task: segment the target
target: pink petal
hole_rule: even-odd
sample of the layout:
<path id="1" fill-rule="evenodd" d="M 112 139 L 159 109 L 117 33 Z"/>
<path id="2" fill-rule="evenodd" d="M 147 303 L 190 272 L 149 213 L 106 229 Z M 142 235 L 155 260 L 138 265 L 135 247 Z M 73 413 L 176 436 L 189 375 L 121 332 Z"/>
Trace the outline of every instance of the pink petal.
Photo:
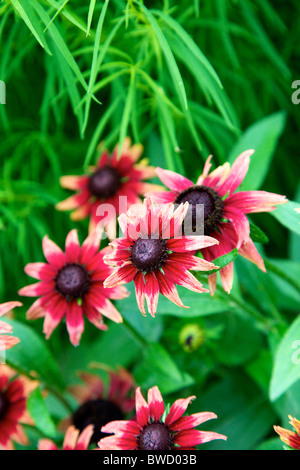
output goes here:
<path id="1" fill-rule="evenodd" d="M 218 167 L 213 171 L 206 177 L 204 179 L 202 183 L 205 187 L 206 186 L 210 187 L 218 191 L 218 187 L 225 181 L 230 171 L 230 164 L 227 162 L 222 165 Z M 199 184 L 198 181 L 197 184 Z"/>
<path id="2" fill-rule="evenodd" d="M 40 439 L 38 443 L 38 450 L 42 450 L 46 451 L 53 450 L 58 450 L 58 448 L 54 442 L 49 439 L 45 438 L 41 439 Z"/>
<path id="3" fill-rule="evenodd" d="M 26 318 L 30 320 L 36 319 L 39 318 L 44 317 L 44 316 L 46 312 L 43 305 L 43 298 L 39 298 L 34 302 L 28 310 L 26 314 Z"/>
<path id="4" fill-rule="evenodd" d="M 162 396 L 157 386 L 154 386 L 148 390 L 148 402 L 150 410 L 150 417 L 155 421 L 159 421 L 164 413 L 164 404 Z"/>
<path id="5" fill-rule="evenodd" d="M 67 176 L 62 176 L 60 179 L 60 185 L 64 188 L 71 190 L 77 190 L 81 189 L 86 185 L 88 181 L 88 177 L 86 176 L 66 175 Z"/>
<path id="6" fill-rule="evenodd" d="M 91 438 L 94 432 L 94 425 L 92 424 L 90 424 L 83 430 L 79 436 L 75 449 L 78 450 L 85 450 L 88 448 L 90 441 Z"/>
<path id="7" fill-rule="evenodd" d="M 200 413 L 196 413 L 189 416 L 183 416 L 174 422 L 170 427 L 172 431 L 180 431 L 193 428 L 209 420 L 217 418 L 217 414 L 210 412 L 198 412 Z"/>
<path id="8" fill-rule="evenodd" d="M 146 426 L 148 423 L 150 410 L 148 405 L 141 393 L 141 391 L 140 387 L 137 387 L 135 394 L 136 402 L 136 418 L 137 424 L 141 427 Z"/>
<path id="9" fill-rule="evenodd" d="M 180 446 L 186 446 L 193 447 L 213 440 L 220 439 L 227 440 L 227 437 L 218 433 L 214 432 L 203 431 L 193 430 L 185 430 L 178 433 L 175 438 L 175 442 Z"/>
<path id="10" fill-rule="evenodd" d="M 194 186 L 193 182 L 181 175 L 169 170 L 165 170 L 157 166 L 156 171 L 156 172 L 161 181 L 170 189 L 175 193 L 179 193 L 193 186 Z"/>
<path id="11" fill-rule="evenodd" d="M 197 186 L 203 185 L 203 183 L 204 179 L 208 176 L 210 169 L 212 165 L 210 162 L 212 158 L 212 155 L 210 155 L 207 159 L 204 166 L 203 172 L 199 177 L 196 183 Z"/>
<path id="12" fill-rule="evenodd" d="M 20 339 L 14 336 L 0 335 L 0 351 L 6 350 L 11 348 L 20 342 Z"/>
<path id="13" fill-rule="evenodd" d="M 67 263 L 76 263 L 78 260 L 80 252 L 80 246 L 78 238 L 78 233 L 77 229 L 72 229 L 68 234 L 66 238 L 65 247 L 65 251 Z"/>
<path id="14" fill-rule="evenodd" d="M 101 330 L 106 330 L 108 329 L 107 325 L 104 324 L 102 314 L 95 308 L 91 306 L 87 307 L 85 306 L 87 305 L 84 301 L 83 310 L 84 308 L 84 313 L 87 319 L 97 328 Z"/>
<path id="15" fill-rule="evenodd" d="M 144 316 L 146 315 L 145 306 L 145 286 L 144 277 L 142 272 L 137 272 L 136 276 L 134 278 L 135 290 L 137 303 L 139 308 L 141 312 Z"/>
<path id="16" fill-rule="evenodd" d="M 163 270 L 167 278 L 173 282 L 195 292 L 208 292 L 208 291 L 186 268 L 180 269 L 176 266 L 175 266 L 170 263 L 165 263 Z"/>
<path id="17" fill-rule="evenodd" d="M 133 280 L 136 273 L 136 269 L 133 264 L 128 264 L 128 265 L 117 268 L 104 282 L 104 287 L 113 287 L 119 284 L 129 283 Z"/>
<path id="18" fill-rule="evenodd" d="M 22 303 L 17 301 L 10 301 L 8 302 L 7 302 L 0 304 L 0 316 L 4 315 L 5 314 L 10 311 L 16 307 L 22 306 Z"/>
<path id="19" fill-rule="evenodd" d="M 249 222 L 247 218 L 244 213 L 234 207 L 230 205 L 226 205 L 224 212 L 224 218 L 225 218 L 231 221 L 233 225 L 238 236 L 238 243 L 237 248 L 239 248 L 245 240 L 249 238 L 250 228 Z"/>
<path id="20" fill-rule="evenodd" d="M 101 236 L 96 230 L 92 232 L 91 232 L 82 244 L 81 247 L 79 259 L 80 264 L 85 264 L 91 259 L 92 259 L 99 249 L 101 240 Z"/>
<path id="21" fill-rule="evenodd" d="M 256 248 L 255 245 L 251 239 L 252 238 L 248 238 L 240 248 L 239 250 L 239 254 L 250 261 L 257 265 L 259 269 L 260 269 L 264 272 L 266 272 L 266 270 L 263 259 L 262 258 Z"/>
<path id="22" fill-rule="evenodd" d="M 40 296 L 48 293 L 52 291 L 54 287 L 54 282 L 44 281 L 42 281 L 37 283 L 30 285 L 24 287 L 19 290 L 18 293 L 21 296 L 31 296 L 35 297 L 36 296 Z"/>
<path id="23" fill-rule="evenodd" d="M 136 422 L 132 420 L 133 421 L 129 420 L 128 421 L 124 420 L 114 420 L 116 421 L 112 421 L 101 427 L 101 431 L 105 433 L 123 434 L 121 433 L 137 435 L 140 433 L 140 428 Z"/>
<path id="24" fill-rule="evenodd" d="M 230 171 L 228 176 L 222 185 L 218 186 L 218 192 L 223 198 L 228 192 L 231 194 L 237 189 L 244 179 L 247 173 L 250 161 L 250 156 L 254 153 L 253 149 L 246 151 L 239 155 L 233 164 Z"/>
<path id="25" fill-rule="evenodd" d="M 230 294 L 232 288 L 233 282 L 234 271 L 233 270 L 233 262 L 231 262 L 220 270 L 220 274 L 223 287 L 225 291 L 229 294 Z"/>
<path id="26" fill-rule="evenodd" d="M 65 434 L 64 440 L 63 443 L 63 450 L 72 450 L 75 448 L 76 444 L 79 434 L 79 429 L 76 429 L 75 426 L 71 425 L 72 426 L 69 426 Z"/>
<path id="27" fill-rule="evenodd" d="M 58 271 L 56 267 L 42 262 L 36 262 L 34 263 L 28 263 L 25 267 L 24 269 L 25 273 L 32 277 L 36 279 L 44 280 L 48 280 L 52 279 L 56 276 L 57 272 Z"/>
<path id="28" fill-rule="evenodd" d="M 209 288 L 211 295 L 212 296 L 213 296 L 216 290 L 217 284 L 217 273 L 215 273 L 213 274 L 208 276 L 208 282 Z"/>
<path id="29" fill-rule="evenodd" d="M 137 442 L 136 438 L 130 435 L 126 435 L 121 437 L 110 436 L 101 439 L 98 444 L 101 450 L 136 450 L 137 448 Z"/>
<path id="30" fill-rule="evenodd" d="M 153 318 L 155 316 L 157 309 L 158 300 L 159 294 L 159 285 L 156 277 L 154 273 L 150 272 L 145 274 L 145 292 L 146 300 L 149 312 Z"/>
<path id="31" fill-rule="evenodd" d="M 84 324 L 82 307 L 78 305 L 77 301 L 73 301 L 68 304 L 66 314 L 66 323 L 71 343 L 75 346 L 79 344 L 81 336 L 84 330 Z"/>
<path id="32" fill-rule="evenodd" d="M 265 191 L 241 191 L 231 195 L 225 201 L 225 206 L 229 205 L 234 207 L 244 213 L 248 213 L 269 212 L 275 210 L 278 205 L 288 202 L 285 196 L 279 195 L 274 193 L 270 193 Z"/>
<path id="33" fill-rule="evenodd" d="M 13 327 L 9 324 L 3 321 L 0 321 L 0 334 L 9 333 L 11 333 L 13 329 Z"/>
<path id="34" fill-rule="evenodd" d="M 182 236 L 184 237 L 167 240 L 166 244 L 169 249 L 176 252 L 197 251 L 210 246 L 214 245 L 219 244 L 218 240 L 209 236 Z"/>
<path id="35" fill-rule="evenodd" d="M 100 306 L 97 306 L 97 310 L 102 314 L 113 321 L 117 323 L 122 323 L 123 319 L 121 315 L 111 302 L 108 299 L 101 295 L 101 297 L 99 294 L 99 300 Z"/>
<path id="36" fill-rule="evenodd" d="M 185 412 L 188 406 L 191 402 L 193 400 L 197 397 L 191 396 L 185 399 L 179 399 L 175 401 L 171 407 L 169 412 L 165 420 L 165 424 L 169 426 L 180 418 Z"/>
<path id="37" fill-rule="evenodd" d="M 54 330 L 58 325 L 62 319 L 65 315 L 67 310 L 67 303 L 65 299 L 58 296 L 56 301 L 53 301 L 45 313 L 45 317 L 43 327 L 43 332 L 48 340 Z"/>
<path id="38" fill-rule="evenodd" d="M 199 257 L 194 256 L 191 254 L 182 253 L 178 253 L 174 252 L 169 257 L 168 262 L 172 264 L 172 262 L 178 264 L 180 264 L 189 270 L 200 271 L 206 271 L 218 268 L 214 264 L 203 259 Z"/>
<path id="39" fill-rule="evenodd" d="M 160 292 L 163 295 L 170 300 L 170 301 L 183 308 L 188 308 L 190 307 L 184 305 L 181 300 L 179 296 L 176 288 L 174 283 L 167 279 L 165 277 L 161 272 L 157 272 L 156 275 L 159 284 Z"/>
<path id="40" fill-rule="evenodd" d="M 175 197 L 176 199 L 176 194 L 170 191 L 157 191 L 153 192 L 151 191 L 146 193 L 145 192 L 145 196 L 150 196 L 152 199 L 154 203 L 164 204 L 165 203 L 174 203 Z"/>
<path id="41" fill-rule="evenodd" d="M 65 264 L 66 260 L 65 255 L 61 249 L 46 235 L 43 239 L 42 243 L 44 255 L 49 263 L 54 265 L 58 268 L 62 268 Z"/>

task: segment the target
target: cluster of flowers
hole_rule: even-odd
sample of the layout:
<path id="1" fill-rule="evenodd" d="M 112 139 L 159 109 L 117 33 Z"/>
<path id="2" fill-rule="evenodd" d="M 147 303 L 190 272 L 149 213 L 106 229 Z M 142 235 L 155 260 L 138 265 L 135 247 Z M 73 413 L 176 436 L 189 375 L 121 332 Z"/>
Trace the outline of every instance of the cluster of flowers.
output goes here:
<path id="1" fill-rule="evenodd" d="M 227 163 L 211 171 L 211 155 L 205 163 L 203 171 L 195 183 L 180 174 L 167 170 L 148 166 L 145 160 L 138 162 L 143 150 L 141 145 L 132 145 L 127 137 L 120 152 L 117 146 L 111 155 L 106 151 L 101 154 L 96 167 L 90 168 L 89 175 L 61 177 L 61 186 L 77 193 L 57 205 L 58 210 L 72 210 L 71 217 L 74 221 L 89 217 L 89 234 L 80 246 L 76 228 L 67 233 L 64 251 L 45 235 L 42 242 L 46 262 L 28 263 L 24 271 L 39 282 L 19 289 L 19 295 L 38 297 L 27 311 L 27 319 L 44 318 L 43 331 L 48 339 L 64 317 L 71 344 L 78 346 L 84 329 L 84 316 L 101 331 L 107 329 L 103 316 L 117 323 L 122 322 L 122 317 L 111 301 L 126 298 L 128 294 L 125 284 L 134 281 L 137 304 L 142 314 L 146 315 L 145 302 L 150 314 L 154 317 L 157 310 L 159 293 L 180 307 L 187 308 L 180 299 L 176 284 L 198 293 L 209 292 L 214 295 L 217 283 L 217 267 L 212 261 L 236 248 L 240 255 L 255 263 L 261 270 L 265 271 L 264 263 L 250 237 L 248 213 L 273 211 L 279 204 L 287 202 L 285 196 L 263 191 L 236 191 L 246 176 L 253 150 L 244 151 L 231 166 Z M 101 449 L 159 449 L 190 448 L 213 439 L 226 439 L 224 435 L 192 429 L 207 420 L 216 417 L 213 413 L 206 412 L 183 416 L 192 397 L 175 401 L 167 414 L 159 389 L 155 386 L 149 390 L 147 404 L 138 386 L 135 391 L 136 407 L 136 418 L 124 421 L 118 405 L 112 422 L 96 421 L 89 422 L 83 418 L 92 401 L 93 415 L 101 414 L 95 404 L 103 406 L 103 397 L 86 397 L 78 415 L 68 427 L 63 448 L 84 449 L 92 442 L 100 442 Z M 22 443 L 25 439 L 19 424 L 23 419 L 28 420 L 25 404 L 29 387 L 26 381 L 13 377 L 11 370 L 1 365 L 0 382 L 0 447 L 11 448 L 13 439 Z M 10 326 L 0 321 L 0 349 L 6 349 L 15 345 L 20 339 L 5 335 L 11 332 Z M 219 270 L 224 291 L 230 293 L 233 281 L 233 262 Z M 208 289 L 189 271 L 208 272 Z M 8 302 L 0 306 L 0 316 L 22 303 L 19 302 Z M 168 189 L 144 181 L 157 176 Z M 131 380 L 122 380 L 122 387 L 117 388 L 126 392 L 133 387 Z M 104 234 L 110 239 L 109 245 L 100 250 L 100 241 Z M 55 444 L 43 439 L 39 448 L 55 448 Z M 202 210 L 201 234 L 198 230 L 198 207 Z M 116 238 L 116 225 L 123 231 L 123 236 Z M 120 207 L 121 198 L 126 198 L 126 209 Z M 89 386 L 100 384 L 89 377 Z"/>

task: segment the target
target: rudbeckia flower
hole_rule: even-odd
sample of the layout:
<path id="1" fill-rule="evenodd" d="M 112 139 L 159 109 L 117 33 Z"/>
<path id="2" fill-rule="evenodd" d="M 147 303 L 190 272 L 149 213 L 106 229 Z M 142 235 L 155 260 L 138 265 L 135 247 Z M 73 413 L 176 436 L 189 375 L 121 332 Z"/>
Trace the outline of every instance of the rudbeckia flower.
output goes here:
<path id="1" fill-rule="evenodd" d="M 188 202 L 190 206 L 192 223 L 191 227 L 184 227 L 184 232 L 191 231 L 192 234 L 197 227 L 196 211 L 197 205 L 203 205 L 204 233 L 217 239 L 220 243 L 202 250 L 203 257 L 210 261 L 229 252 L 238 247 L 239 254 L 256 264 L 261 270 L 265 271 L 264 262 L 250 237 L 250 226 L 246 214 L 250 213 L 267 212 L 273 211 L 279 205 L 287 202 L 285 196 L 260 190 L 250 191 L 236 191 L 243 181 L 247 173 L 251 156 L 255 150 L 248 150 L 239 155 L 231 167 L 227 162 L 210 173 L 212 156 L 209 156 L 205 163 L 203 172 L 199 177 L 195 184 L 187 178 L 174 172 L 160 168 L 155 169 L 160 179 L 170 191 L 160 191 L 146 194 L 150 195 L 155 203 L 181 203 Z M 230 293 L 233 280 L 233 262 L 220 269 L 221 280 L 224 290 Z M 211 292 L 213 295 L 217 282 L 217 272 L 208 277 Z"/>
<path id="2" fill-rule="evenodd" d="M 135 407 L 134 396 L 134 380 L 130 373 L 121 367 L 116 371 L 108 369 L 108 382 L 107 386 L 99 375 L 88 372 L 79 372 L 78 375 L 81 379 L 83 383 L 70 386 L 68 390 L 78 403 L 78 407 L 74 412 L 72 416 L 67 418 L 62 424 L 63 428 L 72 424 L 81 431 L 89 424 L 94 425 L 94 431 L 91 437 L 91 443 L 97 443 L 102 436 L 106 435 L 101 432 L 102 426 L 113 420 L 122 419 L 131 415 Z"/>
<path id="3" fill-rule="evenodd" d="M 63 176 L 60 180 L 61 186 L 67 189 L 77 191 L 77 194 L 73 195 L 56 205 L 57 210 L 72 210 L 71 216 L 72 220 L 80 220 L 89 217 L 89 232 L 104 226 L 109 238 L 112 239 L 116 237 L 116 222 L 117 216 L 132 205 L 141 202 L 140 196 L 147 191 L 155 191 L 158 186 L 142 181 L 152 178 L 156 176 L 154 168 L 147 165 L 145 160 L 137 162 L 143 151 L 143 147 L 140 143 L 132 146 L 130 138 L 125 138 L 120 156 L 118 153 L 118 145 L 114 150 L 111 156 L 106 150 L 101 154 L 95 167 L 90 167 L 90 172 L 88 175 L 76 176 Z M 120 199 L 123 197 L 124 201 Z"/>
<path id="4" fill-rule="evenodd" d="M 183 416 L 188 406 L 195 396 L 191 396 L 185 399 L 179 399 L 174 402 L 167 413 L 163 401 L 160 391 L 156 385 L 148 390 L 148 404 L 141 393 L 140 386 L 136 390 L 136 420 L 124 421 L 113 421 L 102 427 L 102 432 L 113 433 L 114 435 L 102 438 L 98 444 L 101 450 L 183 450 L 181 449 L 190 450 L 195 449 L 195 446 L 217 439 L 227 440 L 226 436 L 215 432 L 201 431 L 193 428 L 209 420 L 217 417 L 213 412 L 202 412 L 193 414 L 189 416 Z"/>
<path id="5" fill-rule="evenodd" d="M 89 425 L 81 432 L 72 425 L 67 428 L 63 442 L 62 450 L 87 450 L 90 443 L 90 440 L 93 433 L 94 432 L 93 425 Z M 56 450 L 54 451 L 60 450 L 56 444 L 56 443 L 49 439 L 45 438 L 39 440 L 38 446 L 38 450 Z"/>
<path id="6" fill-rule="evenodd" d="M 27 399 L 32 390 L 34 390 L 38 385 L 38 381 L 31 380 L 23 376 L 17 375 L 17 372 L 6 365 L 0 364 L 0 450 L 14 450 L 14 442 L 25 446 L 28 444 L 28 440 L 23 428 L 22 424 L 34 425 L 33 421 L 27 411 L 26 406 Z"/>
<path id="7" fill-rule="evenodd" d="M 300 421 L 293 417 L 289 415 L 290 423 L 293 427 L 295 431 L 290 431 L 292 430 L 285 429 L 279 426 L 274 426 L 274 429 L 279 436 L 283 443 L 284 443 L 291 448 L 296 450 L 300 450 Z"/>
<path id="8" fill-rule="evenodd" d="M 44 317 L 44 324 L 43 329 L 47 340 L 64 316 L 71 343 L 75 346 L 79 344 L 81 336 L 84 330 L 84 316 L 100 330 L 106 330 L 107 326 L 103 322 L 103 315 L 117 323 L 122 322 L 122 317 L 109 299 L 122 299 L 128 295 L 124 287 L 116 287 L 109 289 L 104 289 L 103 282 L 111 273 L 112 269 L 103 262 L 103 256 L 107 251 L 107 247 L 99 251 L 100 238 L 95 231 L 87 237 L 81 247 L 78 240 L 77 229 L 72 229 L 66 237 L 65 253 L 52 241 L 46 235 L 42 242 L 44 254 L 47 262 L 30 263 L 25 266 L 25 273 L 41 281 L 25 287 L 19 290 L 19 295 L 30 296 L 40 296 L 27 311 L 27 319 L 33 319 Z"/>
<path id="9" fill-rule="evenodd" d="M 112 252 L 104 256 L 104 262 L 117 268 L 112 273 L 105 281 L 103 287 L 113 287 L 134 281 L 137 301 L 140 310 L 145 316 L 145 298 L 151 315 L 155 316 L 157 308 L 159 293 L 165 296 L 174 303 L 184 308 L 184 306 L 178 294 L 175 284 L 183 286 L 193 291 L 201 293 L 209 291 L 189 271 L 206 271 L 217 267 L 214 264 L 194 256 L 191 252 L 218 243 L 216 239 L 206 236 L 182 236 L 180 231 L 182 223 L 188 208 L 188 204 L 181 204 L 175 211 L 173 204 L 154 205 L 149 197 L 144 200 L 144 205 L 131 206 L 127 214 L 123 214 L 117 219 L 125 236 L 111 242 Z"/>
<path id="10" fill-rule="evenodd" d="M 19 338 L 13 336 L 9 336 L 5 335 L 12 332 L 12 327 L 8 324 L 3 321 L 0 321 L 0 351 L 8 349 L 12 347 L 16 344 L 20 342 Z M 16 307 L 21 306 L 23 304 L 17 301 L 10 301 L 12 302 L 8 302 L 1 304 L 0 305 L 0 317 L 4 315 Z"/>

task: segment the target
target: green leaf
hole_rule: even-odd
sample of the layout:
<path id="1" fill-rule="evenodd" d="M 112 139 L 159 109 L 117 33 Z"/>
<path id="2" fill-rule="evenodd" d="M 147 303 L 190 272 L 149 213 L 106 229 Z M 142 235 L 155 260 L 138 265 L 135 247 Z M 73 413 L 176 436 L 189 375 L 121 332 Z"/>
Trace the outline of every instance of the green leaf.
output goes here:
<path id="1" fill-rule="evenodd" d="M 223 268 L 227 265 L 234 261 L 238 254 L 238 249 L 236 248 L 226 254 L 214 259 L 212 262 L 218 267 L 217 269 L 213 269 L 209 271 L 202 271 L 196 274 L 200 275 L 205 274 L 209 275 L 219 271 L 219 270 Z"/>
<path id="2" fill-rule="evenodd" d="M 184 372 L 181 372 L 167 351 L 160 344 L 152 343 L 148 347 L 144 354 L 144 358 L 137 366 L 134 371 L 134 375 L 137 383 L 139 383 L 141 387 L 146 389 L 158 384 L 162 394 L 166 394 L 175 392 L 183 388 L 193 384 L 194 380 L 190 375 Z"/>
<path id="3" fill-rule="evenodd" d="M 288 201 L 286 204 L 280 205 L 273 211 L 269 213 L 276 218 L 282 225 L 299 235 L 300 235 L 300 203 L 293 201 Z"/>
<path id="4" fill-rule="evenodd" d="M 259 227 L 252 223 L 250 223 L 250 238 L 251 238 L 253 242 L 262 243 L 267 243 L 269 242 L 269 238 L 267 236 Z"/>
<path id="5" fill-rule="evenodd" d="M 151 11 L 138 2 L 141 9 L 147 18 L 152 27 L 156 37 L 160 45 L 165 57 L 166 61 L 168 67 L 176 89 L 179 98 L 182 105 L 183 109 L 187 109 L 187 100 L 185 88 L 184 83 L 175 59 L 171 49 L 155 18 L 151 12 Z"/>
<path id="6" fill-rule="evenodd" d="M 49 413 L 41 392 L 40 388 L 36 388 L 29 396 L 27 402 L 27 408 L 34 422 L 36 427 L 47 437 L 52 438 L 56 435 L 56 428 L 54 423 Z"/>
<path id="7" fill-rule="evenodd" d="M 22 0 L 22 5 L 19 0 L 11 0 L 12 4 L 37 40 L 42 47 L 50 54 L 51 54 L 47 44 L 40 24 L 28 0 Z"/>
<path id="8" fill-rule="evenodd" d="M 20 339 L 20 343 L 6 351 L 6 361 L 10 366 L 30 377 L 33 370 L 37 375 L 36 379 L 52 387 L 57 388 L 62 390 L 64 387 L 64 381 L 55 359 L 52 355 L 46 343 L 45 339 L 40 337 L 33 329 L 19 321 L 8 319 L 7 322 L 13 326 L 13 334 Z"/>
<path id="9" fill-rule="evenodd" d="M 245 178 L 241 186 L 241 190 L 255 190 L 260 188 L 268 172 L 278 140 L 284 129 L 286 118 L 285 112 L 280 111 L 258 121 L 253 124 L 243 133 L 234 146 L 230 153 L 228 160 L 231 164 L 243 151 L 250 149 L 254 149 L 255 153 L 251 156 L 249 169 Z"/>
<path id="10" fill-rule="evenodd" d="M 290 386 L 300 379 L 300 315 L 293 322 L 287 330 L 279 344 L 275 356 L 275 360 L 273 368 L 270 386 L 270 399 L 273 401 L 280 397 Z"/>

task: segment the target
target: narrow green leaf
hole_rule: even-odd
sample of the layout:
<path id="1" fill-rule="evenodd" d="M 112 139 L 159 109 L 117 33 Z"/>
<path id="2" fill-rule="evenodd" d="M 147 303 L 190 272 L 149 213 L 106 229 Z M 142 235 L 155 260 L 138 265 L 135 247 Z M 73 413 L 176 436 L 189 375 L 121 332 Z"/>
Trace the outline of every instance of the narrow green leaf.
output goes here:
<path id="1" fill-rule="evenodd" d="M 87 30 L 86 35 L 88 36 L 90 34 L 90 30 L 93 16 L 96 3 L 96 0 L 90 0 L 89 10 L 88 13 L 87 26 Z"/>
<path id="2" fill-rule="evenodd" d="M 105 0 L 105 2 L 101 10 L 96 30 L 93 52 L 91 68 L 90 72 L 90 76 L 86 98 L 84 118 L 83 124 L 81 132 L 82 137 L 84 136 L 87 124 L 89 113 L 91 101 L 93 93 L 93 88 L 97 75 L 98 69 L 99 71 L 98 56 L 100 47 L 101 37 L 103 26 L 104 21 L 106 14 L 109 2 L 109 0 Z"/>
<path id="3" fill-rule="evenodd" d="M 22 5 L 19 0 L 11 0 L 12 5 L 13 5 L 19 14 L 39 43 L 47 52 L 47 53 L 51 54 L 51 53 L 47 44 L 41 27 L 35 14 L 33 9 L 28 0 L 22 0 Z"/>
<path id="4" fill-rule="evenodd" d="M 188 107 L 186 93 L 184 83 L 175 59 L 171 49 L 155 18 L 151 12 L 143 5 L 139 3 L 141 9 L 144 13 L 152 27 L 164 54 L 170 73 L 177 91 L 178 96 L 183 107 L 185 110 Z"/>

